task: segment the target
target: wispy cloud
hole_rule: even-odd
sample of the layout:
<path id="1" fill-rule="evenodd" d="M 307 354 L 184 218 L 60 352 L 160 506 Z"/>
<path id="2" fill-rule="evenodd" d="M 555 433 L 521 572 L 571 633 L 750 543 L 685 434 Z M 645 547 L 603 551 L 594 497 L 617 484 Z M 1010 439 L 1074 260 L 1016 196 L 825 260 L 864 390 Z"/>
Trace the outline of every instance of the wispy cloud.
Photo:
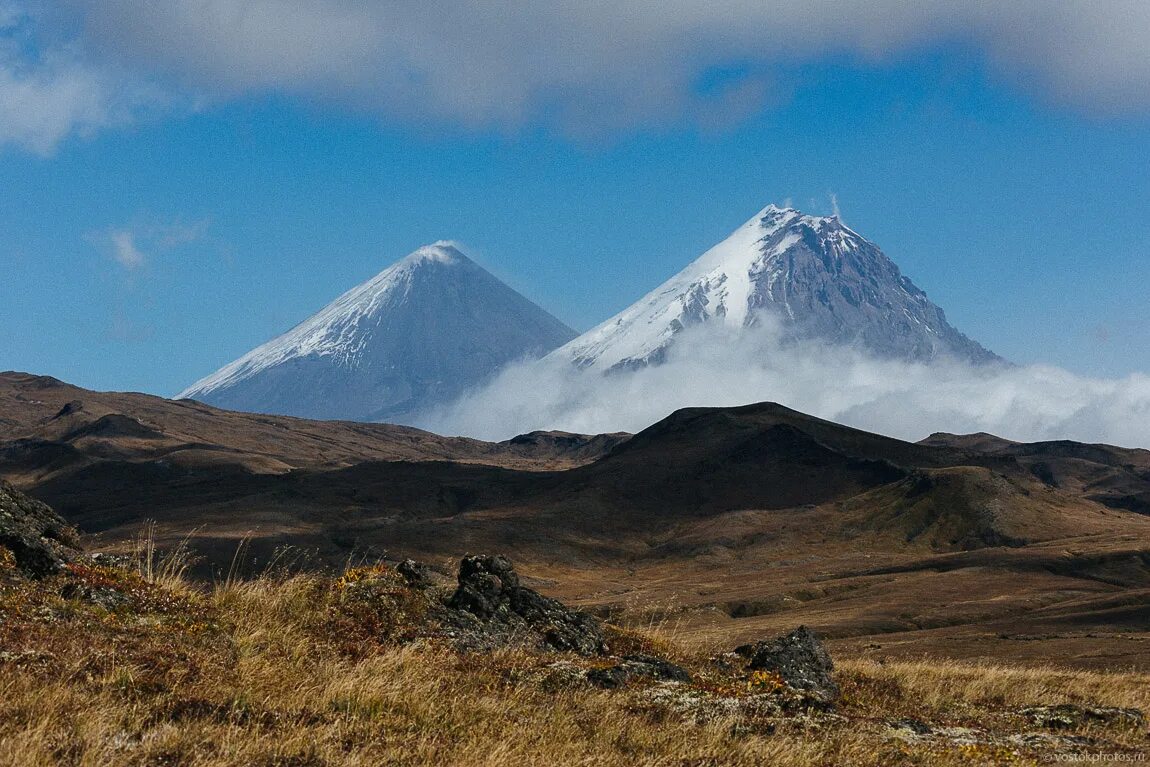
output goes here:
<path id="1" fill-rule="evenodd" d="M 679 408 L 694 406 L 729 406 L 771 400 L 814 415 L 893 436 L 918 440 L 937 430 L 961 433 L 985 431 L 1016 440 L 1074 439 L 1150 448 L 1150 376 L 1137 374 L 1120 379 L 1087 378 L 1052 366 L 973 366 L 952 360 L 920 365 L 874 358 L 856 350 L 813 344 L 784 344 L 776 327 L 766 321 L 756 330 L 734 335 L 720 327 L 700 326 L 680 335 L 665 364 L 630 372 L 604 373 L 574 370 L 567 361 L 549 359 L 510 367 L 489 384 L 427 418 L 419 425 L 437 432 L 500 439 L 535 429 L 558 429 L 591 433 L 640 430 Z"/>
<path id="2" fill-rule="evenodd" d="M 146 258 L 136 245 L 136 234 L 130 230 L 112 230 L 108 234 L 113 259 L 126 269 L 136 270 L 144 266 L 146 262 Z"/>
<path id="3" fill-rule="evenodd" d="M 211 221 L 205 219 L 191 222 L 175 221 L 163 223 L 150 222 L 133 224 L 90 233 L 87 239 L 104 250 L 110 259 L 129 272 L 137 272 L 147 266 L 153 256 L 201 240 L 206 234 Z"/>

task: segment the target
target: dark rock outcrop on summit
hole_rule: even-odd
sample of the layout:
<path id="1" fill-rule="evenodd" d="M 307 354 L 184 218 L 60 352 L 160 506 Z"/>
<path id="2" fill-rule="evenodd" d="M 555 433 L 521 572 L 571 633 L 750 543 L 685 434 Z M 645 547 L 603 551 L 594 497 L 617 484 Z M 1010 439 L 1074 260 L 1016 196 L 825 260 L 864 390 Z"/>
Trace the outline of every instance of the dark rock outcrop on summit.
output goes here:
<path id="1" fill-rule="evenodd" d="M 571 609 L 559 602 L 522 585 L 510 561 L 502 556 L 479 555 L 465 557 L 461 562 L 457 588 L 447 605 L 460 632 L 457 643 L 472 649 L 487 649 L 497 646 L 526 641 L 557 651 L 569 651 L 587 655 L 602 654 L 607 648 L 602 630 L 596 619 L 585 613 Z"/>
<path id="2" fill-rule="evenodd" d="M 49 576 L 61 570 L 65 564 L 79 556 L 79 545 L 78 534 L 48 506 L 20 492 L 6 482 L 0 479 L 0 547 L 7 549 L 12 553 L 17 568 L 26 575 L 37 578 Z"/>
<path id="3" fill-rule="evenodd" d="M 840 691 L 832 676 L 833 662 L 829 654 L 815 634 L 804 625 L 791 632 L 775 638 L 736 648 L 735 652 L 749 659 L 747 670 L 761 670 L 775 672 L 790 687 L 808 694 L 820 701 L 830 703 L 839 697 Z"/>

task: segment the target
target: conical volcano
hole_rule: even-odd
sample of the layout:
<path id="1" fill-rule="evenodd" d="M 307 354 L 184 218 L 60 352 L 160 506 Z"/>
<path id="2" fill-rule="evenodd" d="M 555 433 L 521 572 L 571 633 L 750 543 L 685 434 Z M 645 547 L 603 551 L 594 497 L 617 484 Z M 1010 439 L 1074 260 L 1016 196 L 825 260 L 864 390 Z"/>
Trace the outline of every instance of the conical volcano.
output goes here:
<path id="1" fill-rule="evenodd" d="M 662 362 L 677 335 L 689 327 L 713 322 L 737 329 L 756 327 L 768 316 L 782 324 L 787 340 L 811 339 L 858 348 L 881 357 L 926 362 L 947 356 L 975 363 L 998 361 L 998 357 L 951 326 L 943 313 L 878 247 L 842 223 L 838 216 L 812 217 L 793 209 L 770 205 L 666 282 L 623 311 L 553 353 L 554 357 L 569 359 L 579 367 L 609 370 Z"/>
<path id="2" fill-rule="evenodd" d="M 440 242 L 421 248 L 345 294 L 286 333 L 263 344 L 177 395 L 228 409 L 323 419 L 406 422 L 424 409 L 452 399 L 484 381 L 509 362 L 543 355 L 576 336 L 574 331 L 483 269 L 450 243 Z"/>

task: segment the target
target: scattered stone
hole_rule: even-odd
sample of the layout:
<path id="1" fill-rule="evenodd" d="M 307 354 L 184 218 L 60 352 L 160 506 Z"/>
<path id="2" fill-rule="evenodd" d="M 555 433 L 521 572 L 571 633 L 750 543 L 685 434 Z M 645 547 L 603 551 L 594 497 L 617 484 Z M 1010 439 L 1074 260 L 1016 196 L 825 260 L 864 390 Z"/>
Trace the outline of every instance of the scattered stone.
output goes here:
<path id="1" fill-rule="evenodd" d="M 69 562 L 74 560 L 80 555 L 78 533 L 48 506 L 18 491 L 5 481 L 0 480 L 0 546 L 12 552 L 16 567 L 22 574 L 35 578 L 42 578 L 58 572 Z"/>
<path id="2" fill-rule="evenodd" d="M 127 604 L 131 601 L 129 596 L 111 587 L 96 587 L 86 584 L 73 582 L 64 585 L 60 592 L 60 596 L 65 599 L 74 599 L 90 603 L 110 611 L 114 610 Z"/>
<path id="3" fill-rule="evenodd" d="M 892 722 L 890 726 L 897 731 L 905 731 L 918 736 L 927 735 L 933 733 L 933 728 L 929 725 L 919 720 L 911 718 L 904 718 Z"/>
<path id="4" fill-rule="evenodd" d="M 557 691 L 581 687 L 587 684 L 587 670 L 582 666 L 569 660 L 558 660 L 530 672 L 525 677 L 546 690 Z"/>
<path id="5" fill-rule="evenodd" d="M 662 683 L 645 691 L 642 698 L 650 705 L 686 717 L 700 724 L 719 720 L 776 719 L 785 716 L 784 709 L 778 697 L 768 693 L 739 696 L 731 695 L 714 695 L 695 687 L 672 683 Z"/>
<path id="6" fill-rule="evenodd" d="M 116 554 L 105 552 L 96 552 L 88 555 L 88 557 L 94 565 L 124 569 L 129 568 L 133 563 L 134 559 L 131 555 L 123 554 Z"/>
<path id="7" fill-rule="evenodd" d="M 925 743 L 944 744 L 949 747 L 993 749 L 1004 749 L 1017 755 L 1018 750 L 1034 750 L 1068 754 L 1081 753 L 1089 749 L 1098 749 L 1114 745 L 1097 739 L 1079 736 L 1059 735 L 1041 732 L 997 733 L 974 727 L 950 726 L 933 727 L 915 719 L 902 719 L 889 724 L 890 732 L 895 739 L 908 743 Z"/>
<path id="8" fill-rule="evenodd" d="M 736 652 L 727 652 L 717 656 L 713 656 L 708 659 L 708 665 L 721 673 L 731 673 L 736 671 L 744 665 L 743 659 Z"/>
<path id="9" fill-rule="evenodd" d="M 433 585 L 432 572 L 429 566 L 411 559 L 405 559 L 396 566 L 396 570 L 410 586 L 417 588 L 428 588 Z"/>
<path id="10" fill-rule="evenodd" d="M 1069 729 L 1090 724 L 1097 724 L 1133 727 L 1141 727 L 1146 721 L 1143 712 L 1138 709 L 1130 708 L 1098 707 L 1063 704 L 1050 706 L 1031 706 L 1020 709 L 1019 713 L 1031 721 L 1035 725 L 1049 729 Z"/>
<path id="11" fill-rule="evenodd" d="M 1065 753 L 1074 753 L 1093 748 L 1097 748 L 1106 745 L 1103 741 L 1091 738 L 1079 736 L 1056 735 L 1045 733 L 1019 733 L 1005 736 L 1004 743 L 1015 747 L 1038 750 L 1047 750 Z"/>
<path id="12" fill-rule="evenodd" d="M 738 647 L 734 652 L 749 659 L 747 671 L 762 670 L 776 672 L 789 687 L 803 692 L 824 703 L 831 703 L 839 697 L 840 691 L 832 677 L 833 663 L 829 654 L 814 633 L 804 625 L 795 630 L 776 638 Z"/>
<path id="13" fill-rule="evenodd" d="M 589 670 L 586 675 L 587 681 L 598 687 L 610 689 L 623 687 L 638 679 L 646 679 L 682 683 L 691 683 L 692 676 L 683 668 L 666 660 L 647 655 L 629 655 L 623 657 L 618 664 L 608 667 Z"/>
<path id="14" fill-rule="evenodd" d="M 441 618 L 454 632 L 455 643 L 463 649 L 482 650 L 528 641 L 549 650 L 574 652 L 586 655 L 606 654 L 607 646 L 602 630 L 597 620 L 589 614 L 571 609 L 559 602 L 522 585 L 510 561 L 502 556 L 479 555 L 465 557 L 461 563 L 458 578 L 458 587 L 446 605 L 448 609 Z"/>
<path id="15" fill-rule="evenodd" d="M 806 707 L 795 708 L 791 704 L 795 702 L 776 693 L 729 694 L 714 693 L 694 686 L 670 682 L 662 682 L 641 691 L 639 700 L 655 709 L 680 716 L 697 724 L 723 722 L 730 725 L 732 735 L 773 733 L 780 727 L 800 729 L 806 731 L 842 726 L 848 722 L 845 718 L 821 709 Z"/>
<path id="16" fill-rule="evenodd" d="M 7 664 L 26 667 L 38 666 L 42 667 L 46 666 L 55 661 L 55 656 L 51 653 L 43 651 L 31 650 L 9 651 L 0 651 L 0 666 Z"/>

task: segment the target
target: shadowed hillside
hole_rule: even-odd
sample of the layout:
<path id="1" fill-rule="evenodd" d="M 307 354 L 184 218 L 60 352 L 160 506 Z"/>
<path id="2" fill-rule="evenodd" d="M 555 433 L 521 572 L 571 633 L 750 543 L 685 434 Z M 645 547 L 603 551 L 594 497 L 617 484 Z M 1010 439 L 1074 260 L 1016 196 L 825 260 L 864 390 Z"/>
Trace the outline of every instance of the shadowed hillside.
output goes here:
<path id="1" fill-rule="evenodd" d="M 747 637 L 799 623 L 812 624 L 837 646 L 892 659 L 941 650 L 955 657 L 1037 659 L 1052 653 L 1077 666 L 1150 665 L 1146 620 L 1150 615 L 1150 517 L 1137 511 L 1149 488 L 1146 452 L 1062 442 L 1018 445 L 986 435 L 933 437 L 917 445 L 856 430 L 770 404 L 681 410 L 633 437 L 536 433 L 495 445 L 390 426 L 318 422 L 245 415 L 140 395 L 90 393 L 44 378 L 8 374 L 1 389 L 0 475 L 49 503 L 105 550 L 121 550 L 146 521 L 155 521 L 161 546 L 187 540 L 202 558 L 194 571 L 203 578 L 222 573 L 236 560 L 241 571 L 254 571 L 286 551 L 299 566 L 337 568 L 354 559 L 417 557 L 444 564 L 470 551 L 497 550 L 511 552 L 558 595 L 597 612 L 632 621 L 673 619 L 689 635 Z"/>

